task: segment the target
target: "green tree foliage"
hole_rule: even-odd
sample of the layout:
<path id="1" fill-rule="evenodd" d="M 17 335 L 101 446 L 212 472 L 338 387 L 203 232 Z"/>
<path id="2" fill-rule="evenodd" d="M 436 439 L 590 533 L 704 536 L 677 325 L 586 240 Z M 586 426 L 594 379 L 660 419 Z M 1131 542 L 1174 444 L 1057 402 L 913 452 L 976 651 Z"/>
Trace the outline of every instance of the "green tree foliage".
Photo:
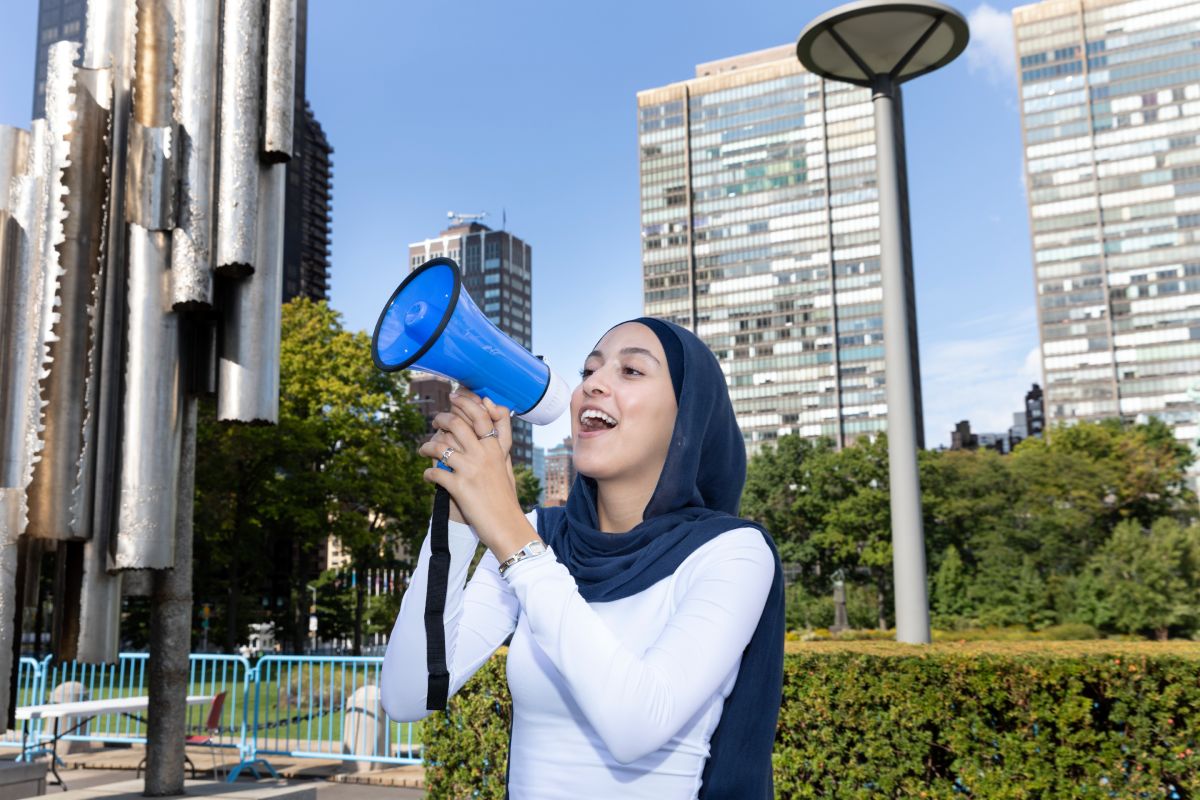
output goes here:
<path id="1" fill-rule="evenodd" d="M 1171 629 L 1192 629 L 1200 619 L 1200 525 L 1185 527 L 1171 518 L 1160 518 L 1148 529 L 1131 519 L 1120 523 L 1104 546 L 1090 558 L 1079 585 L 1081 615 L 1098 627 L 1125 633 L 1153 632 L 1157 639 L 1166 640 Z"/>
<path id="2" fill-rule="evenodd" d="M 528 512 L 538 504 L 542 488 L 541 482 L 526 464 L 516 464 L 513 471 L 518 495 L 518 500 L 523 510 Z"/>
<path id="3" fill-rule="evenodd" d="M 1094 585 L 1102 570 L 1092 561 L 1124 520 L 1147 529 L 1159 520 L 1196 518 L 1196 499 L 1184 479 L 1193 456 L 1164 423 L 1155 420 L 1136 425 L 1107 421 L 1053 429 L 1046 438 L 1026 440 L 1007 457 L 990 450 L 919 453 L 931 606 L 936 622 L 945 626 L 1022 625 L 1035 630 L 1057 624 L 1098 623 Z M 831 592 L 830 575 L 843 568 L 848 584 L 874 592 L 882 626 L 890 615 L 892 562 L 886 436 L 880 435 L 837 450 L 828 440 L 809 441 L 788 435 L 750 460 L 741 513 L 764 524 L 776 538 L 784 561 L 800 565 L 799 588 L 789 592 L 790 619 L 809 625 L 824 618 L 817 603 Z M 1182 633 L 1200 626 L 1198 621 L 1168 626 Z M 1118 631 L 1117 623 L 1104 616 L 1104 629 Z M 1086 576 L 1092 591 L 1079 588 Z"/>
<path id="4" fill-rule="evenodd" d="M 361 575 L 368 568 L 398 565 L 406 554 L 414 554 L 424 530 L 432 491 L 420 476 L 427 463 L 415 454 L 425 423 L 407 397 L 407 384 L 403 374 L 378 372 L 371 361 L 369 335 L 344 331 L 339 314 L 323 303 L 299 299 L 284 306 L 280 366 L 280 405 L 278 426 L 254 426 L 216 423 L 210 404 L 202 415 L 198 433 L 196 597 L 225 606 L 218 622 L 228 650 L 244 639 L 246 624 L 269 609 L 283 640 L 302 650 L 307 629 L 307 584 L 317 578 L 319 551 L 328 536 L 338 537 Z M 360 580 L 355 597 L 353 630 L 356 650 L 360 645 L 368 611 L 365 586 Z"/>

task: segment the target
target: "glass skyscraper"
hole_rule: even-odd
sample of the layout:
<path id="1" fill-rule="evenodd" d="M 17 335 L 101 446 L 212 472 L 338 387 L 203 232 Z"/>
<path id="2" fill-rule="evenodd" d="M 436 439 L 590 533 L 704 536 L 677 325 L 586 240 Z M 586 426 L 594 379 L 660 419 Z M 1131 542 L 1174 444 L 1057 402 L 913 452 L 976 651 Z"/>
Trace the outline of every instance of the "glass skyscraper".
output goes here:
<path id="1" fill-rule="evenodd" d="M 1200 383 L 1200 29 L 1200 4 L 1165 0 L 1051 0 L 1013 11 L 1023 122 L 1027 182 L 1045 383 L 1045 414 L 1049 424 L 1117 416 L 1132 419 L 1154 415 L 1173 425 L 1179 438 L 1196 439 L 1195 409 Z"/>
<path id="2" fill-rule="evenodd" d="M 697 66 L 695 78 L 638 93 L 644 312 L 691 328 L 712 348 L 724 368 L 740 426 L 750 452 L 781 435 L 828 436 L 840 445 L 887 427 L 873 111 L 869 90 L 823 80 L 802 70 L 791 44 Z"/>

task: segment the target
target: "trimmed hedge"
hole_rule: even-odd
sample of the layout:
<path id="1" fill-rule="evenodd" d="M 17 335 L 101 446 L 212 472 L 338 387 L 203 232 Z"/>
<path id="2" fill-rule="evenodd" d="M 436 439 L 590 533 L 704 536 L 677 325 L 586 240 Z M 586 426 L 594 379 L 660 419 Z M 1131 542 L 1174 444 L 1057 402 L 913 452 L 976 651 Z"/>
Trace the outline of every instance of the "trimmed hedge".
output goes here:
<path id="1" fill-rule="evenodd" d="M 1200 643 L 1057 642 L 936 644 L 922 647 L 883 642 L 788 643 L 785 665 L 784 699 L 774 754 L 776 791 L 779 798 L 1176 798 L 1200 798 Z M 448 713 L 433 716 L 426 724 L 427 790 L 430 798 L 503 798 L 511 704 L 505 685 L 503 652 L 492 659 L 451 702 Z"/>

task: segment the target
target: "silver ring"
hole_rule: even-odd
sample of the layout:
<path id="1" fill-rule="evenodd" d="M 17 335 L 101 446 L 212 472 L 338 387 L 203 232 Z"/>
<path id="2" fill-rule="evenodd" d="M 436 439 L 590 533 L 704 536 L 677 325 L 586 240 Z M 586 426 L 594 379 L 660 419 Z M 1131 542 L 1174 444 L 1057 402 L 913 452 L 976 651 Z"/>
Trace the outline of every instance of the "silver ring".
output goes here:
<path id="1" fill-rule="evenodd" d="M 487 438 L 496 437 L 498 438 L 499 433 L 497 429 L 493 428 L 490 432 L 482 436 L 478 437 L 481 441 Z"/>
<path id="2" fill-rule="evenodd" d="M 451 454 L 457 452 L 452 447 L 447 447 L 440 457 L 440 459 L 444 464 L 448 462 L 448 459 Z"/>

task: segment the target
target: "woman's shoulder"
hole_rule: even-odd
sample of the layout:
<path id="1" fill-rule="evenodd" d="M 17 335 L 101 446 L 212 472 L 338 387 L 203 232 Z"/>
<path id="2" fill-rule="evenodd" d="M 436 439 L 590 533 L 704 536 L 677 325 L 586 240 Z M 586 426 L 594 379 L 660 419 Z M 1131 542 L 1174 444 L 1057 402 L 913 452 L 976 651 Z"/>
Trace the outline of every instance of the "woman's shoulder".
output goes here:
<path id="1" fill-rule="evenodd" d="M 714 570 L 742 573 L 749 577 L 764 576 L 769 580 L 774 572 L 775 558 L 772 547 L 759 529 L 749 526 L 739 526 L 717 535 L 696 549 L 684 560 L 676 571 L 676 578 L 693 579 L 705 576 Z"/>

